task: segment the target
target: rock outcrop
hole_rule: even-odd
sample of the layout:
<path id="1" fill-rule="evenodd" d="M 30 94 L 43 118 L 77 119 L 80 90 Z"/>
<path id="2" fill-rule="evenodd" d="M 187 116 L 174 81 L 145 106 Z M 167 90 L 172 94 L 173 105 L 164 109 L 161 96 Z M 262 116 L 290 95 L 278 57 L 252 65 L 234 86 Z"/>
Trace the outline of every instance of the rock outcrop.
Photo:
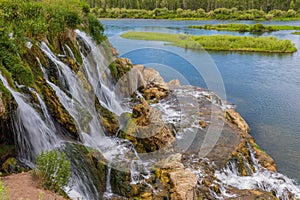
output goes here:
<path id="1" fill-rule="evenodd" d="M 154 168 L 156 175 L 165 187 L 166 187 L 170 194 L 170 199 L 180 199 L 184 200 L 189 199 L 196 199 L 196 192 L 197 180 L 198 180 L 196 175 L 188 169 L 186 169 L 182 163 L 182 155 L 180 154 L 174 154 L 169 157 L 165 159 L 160 161 L 154 165 Z"/>
<path id="2" fill-rule="evenodd" d="M 166 148 L 168 148 L 171 143 L 175 141 L 175 136 L 168 128 L 162 120 L 160 112 L 156 109 L 149 107 L 149 104 L 144 100 L 142 100 L 142 103 L 137 105 L 133 109 L 132 115 L 128 114 L 121 116 L 124 125 L 121 129 L 119 137 L 127 139 L 132 142 L 136 149 L 139 153 L 152 152 Z"/>
<path id="3" fill-rule="evenodd" d="M 157 71 L 151 68 L 149 69 L 144 69 L 146 68 L 142 65 L 135 65 L 137 66 L 133 66 L 133 68 L 138 70 L 142 73 L 144 80 L 146 84 L 144 87 L 140 88 L 140 91 L 145 99 L 153 102 L 157 102 L 161 99 L 169 95 L 169 88 L 167 83 L 165 83 L 163 79 Z"/>
<path id="4" fill-rule="evenodd" d="M 228 120 L 234 124 L 236 124 L 239 129 L 241 129 L 241 131 L 246 132 L 248 133 L 250 130 L 250 128 L 243 118 L 241 117 L 239 113 L 238 113 L 233 109 L 227 109 L 226 112 L 226 116 Z"/>

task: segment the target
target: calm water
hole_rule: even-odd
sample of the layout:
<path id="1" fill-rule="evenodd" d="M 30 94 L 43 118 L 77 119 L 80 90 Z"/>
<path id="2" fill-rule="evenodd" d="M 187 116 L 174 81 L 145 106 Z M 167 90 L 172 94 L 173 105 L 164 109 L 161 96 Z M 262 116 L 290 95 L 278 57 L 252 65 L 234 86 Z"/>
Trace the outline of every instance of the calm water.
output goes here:
<path id="1" fill-rule="evenodd" d="M 136 64 L 141 63 L 156 68 L 168 80 L 179 77 L 182 83 L 186 83 L 206 87 L 205 83 L 202 78 L 193 71 L 193 69 L 187 61 L 180 59 L 178 55 L 183 55 L 187 60 L 192 59 L 196 60 L 203 65 L 211 65 L 215 63 L 223 79 L 226 91 L 227 100 L 237 105 L 237 111 L 244 117 L 251 127 L 251 134 L 255 138 L 257 143 L 275 159 L 279 171 L 300 182 L 300 52 L 292 54 L 273 54 L 251 53 L 215 52 L 208 52 L 212 60 L 207 60 L 207 54 L 201 51 L 184 50 L 184 49 L 166 45 L 162 42 L 128 40 L 120 38 L 119 34 L 130 30 L 139 31 L 155 31 L 171 33 L 185 33 L 193 35 L 231 34 L 238 35 L 250 35 L 233 32 L 200 30 L 187 28 L 188 25 L 193 25 L 227 23 L 232 23 L 232 21 L 191 21 L 147 20 L 102 20 L 106 28 L 106 33 L 112 43 L 119 51 L 121 55 L 128 57 Z M 292 40 L 300 51 L 300 36 L 289 34 L 293 31 L 279 31 L 263 35 L 272 35 L 279 38 Z M 287 22 L 265 22 L 265 24 L 279 24 L 300 25 L 300 21 L 291 21 Z M 238 23 L 256 23 L 254 22 L 242 21 Z M 135 50 L 140 48 L 151 48 L 149 49 Z M 148 63 L 159 63 L 159 65 L 151 64 Z M 172 51 L 173 53 L 166 52 L 165 50 Z"/>

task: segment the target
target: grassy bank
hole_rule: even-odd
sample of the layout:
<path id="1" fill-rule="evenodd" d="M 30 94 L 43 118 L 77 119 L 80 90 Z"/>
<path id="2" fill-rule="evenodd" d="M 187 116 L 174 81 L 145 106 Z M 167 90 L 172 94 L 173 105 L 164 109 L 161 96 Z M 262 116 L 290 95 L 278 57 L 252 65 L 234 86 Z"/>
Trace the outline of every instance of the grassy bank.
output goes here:
<path id="1" fill-rule="evenodd" d="M 152 32 L 128 32 L 121 35 L 121 37 L 129 39 L 143 40 L 162 41 L 168 42 L 172 45 L 185 48 L 196 49 L 216 50 L 221 51 L 243 51 L 258 52 L 281 53 L 289 53 L 297 51 L 294 44 L 288 40 L 280 40 L 274 37 L 263 37 L 241 36 L 222 35 L 206 36 L 191 36 L 180 34 L 171 34 Z"/>
<path id="2" fill-rule="evenodd" d="M 252 33 L 261 32 L 267 32 L 283 30 L 300 30 L 300 26 L 295 26 L 281 25 L 283 26 L 277 25 L 267 26 L 260 23 L 258 24 L 251 25 L 245 24 L 222 24 L 212 25 L 194 26 L 189 26 L 189 28 L 203 29 L 208 30 L 230 31 L 247 32 L 254 32 Z"/>

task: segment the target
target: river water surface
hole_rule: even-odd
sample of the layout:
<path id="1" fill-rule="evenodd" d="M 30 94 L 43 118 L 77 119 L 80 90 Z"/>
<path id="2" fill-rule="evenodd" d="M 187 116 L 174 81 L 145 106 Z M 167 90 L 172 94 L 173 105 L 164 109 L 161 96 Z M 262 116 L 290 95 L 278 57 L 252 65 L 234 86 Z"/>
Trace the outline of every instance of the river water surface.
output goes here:
<path id="1" fill-rule="evenodd" d="M 210 62 L 215 64 L 219 71 L 223 80 L 226 91 L 227 100 L 236 105 L 236 109 L 245 119 L 251 127 L 251 134 L 262 148 L 273 157 L 278 167 L 278 171 L 294 179 L 300 183 L 300 35 L 292 35 L 290 31 L 279 31 L 262 35 L 271 35 L 283 39 L 290 39 L 296 46 L 299 51 L 292 54 L 275 54 L 253 53 L 229 52 L 217 52 L 209 51 L 208 53 L 212 60 Z M 109 38 L 110 42 L 117 48 L 121 56 L 129 57 L 134 64 L 158 63 L 162 65 L 148 65 L 156 68 L 163 76 L 167 80 L 173 79 L 178 77 L 183 84 L 191 84 L 206 87 L 205 83 L 201 77 L 191 71 L 191 67 L 188 67 L 189 63 L 176 58 L 174 55 L 185 55 L 186 58 L 195 59 L 206 64 L 203 58 L 203 51 L 184 50 L 185 49 L 167 45 L 162 42 L 142 41 L 123 39 L 118 35 L 127 31 L 152 31 L 172 33 L 184 33 L 194 35 L 232 34 L 235 35 L 249 35 L 249 33 L 243 33 L 223 31 L 202 30 L 186 28 L 189 25 L 197 25 L 227 23 L 256 23 L 247 21 L 187 21 L 165 20 L 139 20 L 123 19 L 121 20 L 101 20 L 106 28 L 106 34 Z M 300 25 L 300 21 L 290 21 L 286 22 L 262 22 L 266 24 Z M 168 54 L 167 50 L 173 52 Z M 141 49 L 136 51 L 131 50 Z"/>

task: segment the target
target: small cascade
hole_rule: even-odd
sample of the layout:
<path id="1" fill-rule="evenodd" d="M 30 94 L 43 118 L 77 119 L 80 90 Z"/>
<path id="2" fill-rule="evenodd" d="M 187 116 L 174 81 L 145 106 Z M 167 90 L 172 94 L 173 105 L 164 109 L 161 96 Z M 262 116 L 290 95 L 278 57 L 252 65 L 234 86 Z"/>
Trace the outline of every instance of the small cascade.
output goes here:
<path id="1" fill-rule="evenodd" d="M 249 144 L 250 153 L 255 171 L 251 176 L 241 176 L 238 171 L 234 163 L 228 163 L 227 167 L 221 171 L 216 171 L 215 176 L 225 185 L 232 186 L 242 190 L 247 189 L 261 189 L 265 191 L 273 192 L 279 199 L 287 200 L 291 199 L 291 195 L 295 199 L 300 198 L 300 188 L 295 181 L 279 173 L 270 171 L 264 168 L 260 165 L 255 157 L 255 152 Z"/>
<path id="2" fill-rule="evenodd" d="M 122 103 L 118 96 L 114 91 L 114 87 L 111 81 L 112 79 L 110 74 L 110 70 L 108 68 L 109 64 L 114 60 L 107 58 L 110 56 L 105 57 L 105 51 L 104 47 L 99 47 L 86 33 L 76 30 L 77 35 L 84 44 L 85 47 L 86 45 L 89 49 L 89 53 L 82 54 L 84 71 L 87 77 L 87 79 L 90 83 L 102 105 L 111 111 L 118 115 L 129 110 L 124 109 L 121 104 Z"/>
<path id="3" fill-rule="evenodd" d="M 113 195 L 111 185 L 111 169 L 110 162 L 107 166 L 106 182 L 106 190 L 104 194 L 104 198 L 109 198 Z"/>
<path id="4" fill-rule="evenodd" d="M 48 151 L 55 148 L 60 143 L 60 139 L 58 137 L 56 127 L 52 126 L 50 118 L 45 104 L 39 96 L 38 96 L 41 107 L 43 111 L 43 118 L 50 120 L 50 125 L 45 122 L 42 118 L 40 113 L 37 112 L 27 100 L 25 96 L 20 93 L 13 90 L 9 85 L 6 79 L 5 79 L 0 72 L 0 78 L 6 88 L 10 91 L 16 102 L 18 106 L 15 114 L 14 127 L 15 139 L 18 145 L 18 151 L 20 159 L 27 163 L 31 163 L 35 158 L 35 156 L 43 151 Z"/>
<path id="5" fill-rule="evenodd" d="M 67 47 L 68 53 L 73 60 L 76 61 L 76 59 L 70 47 L 66 44 L 65 45 L 66 49 Z"/>
<path id="6" fill-rule="evenodd" d="M 55 130 L 56 129 L 52 118 L 51 117 L 48 111 L 47 107 L 45 103 L 42 99 L 41 97 L 34 89 L 30 88 L 28 89 L 35 94 L 38 100 L 40 106 L 43 113 L 43 117 L 45 118 L 44 120 L 46 124 L 47 122 L 48 128 L 49 126 L 51 130 Z"/>
<path id="7" fill-rule="evenodd" d="M 107 159 L 108 163 L 114 163 L 114 166 L 108 165 L 106 177 L 106 188 L 105 197 L 108 198 L 113 195 L 110 183 L 111 167 L 118 168 L 118 166 L 126 165 L 129 166 L 133 159 L 139 158 L 131 143 L 122 139 L 109 137 L 105 136 L 95 105 L 95 101 L 99 100 L 102 106 L 118 115 L 130 109 L 123 108 L 122 104 L 113 90 L 114 86 L 110 81 L 109 74 L 109 70 L 106 70 L 104 52 L 84 33 L 77 31 L 77 33 L 92 50 L 90 55 L 83 56 L 83 66 L 80 72 L 84 76 L 80 76 L 64 63 L 55 55 L 45 43 L 41 43 L 41 49 L 60 72 L 59 76 L 68 86 L 67 91 L 63 90 L 60 86 L 55 84 L 50 81 L 47 75 L 47 69 L 40 64 L 41 69 L 44 73 L 44 77 L 49 85 L 56 93 L 61 103 L 74 119 L 76 124 L 82 141 L 84 145 L 96 149 Z M 93 191 L 93 187 L 89 184 L 84 187 L 87 181 L 80 178 L 86 174 L 84 169 L 77 171 L 74 166 L 72 180 L 76 191 L 79 191 L 83 197 L 91 200 L 100 197 L 97 195 L 92 196 L 88 194 Z M 145 162 L 141 161 L 137 164 L 144 168 L 146 167 Z M 86 84 L 92 86 L 88 91 Z M 147 178 L 147 174 L 139 179 Z M 72 50 L 67 47 L 65 48 L 69 51 Z"/>

